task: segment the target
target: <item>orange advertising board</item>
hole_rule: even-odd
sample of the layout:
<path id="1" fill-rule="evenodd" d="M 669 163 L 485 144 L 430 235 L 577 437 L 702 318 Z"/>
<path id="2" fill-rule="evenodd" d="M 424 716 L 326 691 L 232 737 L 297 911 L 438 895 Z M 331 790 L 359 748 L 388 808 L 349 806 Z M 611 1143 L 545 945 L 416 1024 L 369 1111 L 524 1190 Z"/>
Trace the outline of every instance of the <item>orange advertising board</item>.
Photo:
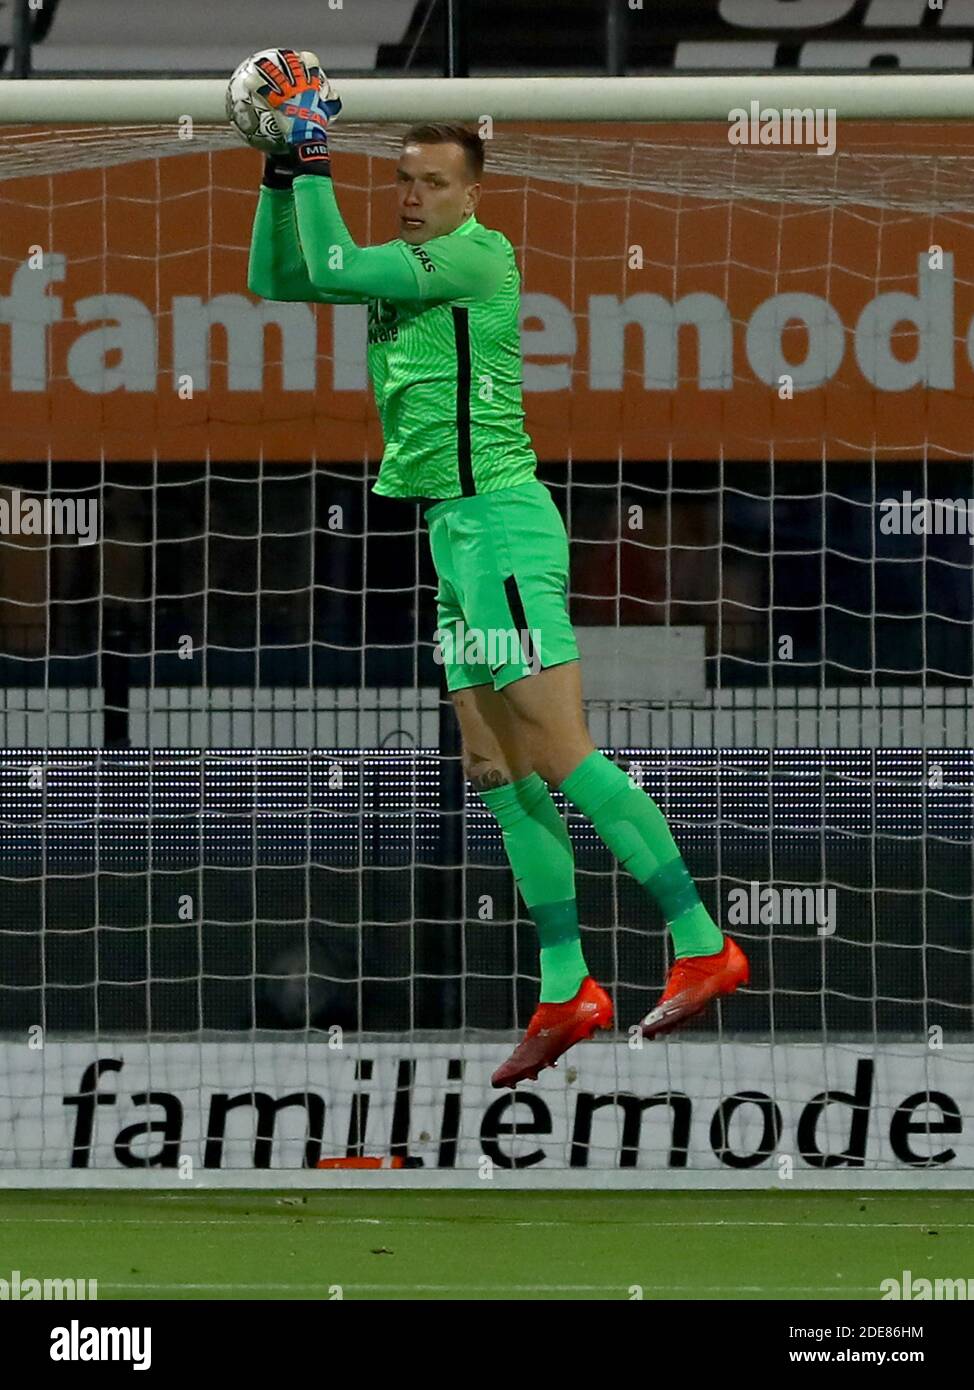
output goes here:
<path id="1" fill-rule="evenodd" d="M 522 270 L 526 422 L 542 459 L 763 459 L 971 457 L 974 443 L 974 177 L 974 132 L 969 125 L 860 125 L 841 128 L 835 158 L 804 150 L 731 149 L 726 130 L 712 126 L 604 128 L 598 133 L 657 155 L 651 176 L 572 183 L 502 171 L 488 178 L 479 218 L 511 238 Z M 381 434 L 364 373 L 365 312 L 354 307 L 260 304 L 246 289 L 248 245 L 260 167 L 259 157 L 241 148 L 0 182 L 0 460 L 361 460 L 381 457 Z M 337 189 L 350 231 L 362 243 L 395 235 L 390 161 L 342 152 L 340 130 L 334 138 Z M 585 138 L 590 160 L 594 131 L 560 126 L 565 142 Z"/>

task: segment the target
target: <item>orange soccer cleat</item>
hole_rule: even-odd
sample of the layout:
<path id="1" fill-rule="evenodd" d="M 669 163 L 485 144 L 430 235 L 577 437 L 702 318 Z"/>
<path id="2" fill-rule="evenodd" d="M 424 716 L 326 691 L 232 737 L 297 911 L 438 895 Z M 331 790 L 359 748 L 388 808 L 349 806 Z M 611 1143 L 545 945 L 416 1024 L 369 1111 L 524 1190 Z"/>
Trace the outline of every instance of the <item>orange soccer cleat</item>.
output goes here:
<path id="1" fill-rule="evenodd" d="M 643 1037 L 653 1038 L 672 1031 L 703 1010 L 713 998 L 731 993 L 749 981 L 749 966 L 746 956 L 734 940 L 726 936 L 723 949 L 715 955 L 690 957 L 676 961 L 670 969 L 663 993 L 657 1005 L 642 1021 L 640 1027 Z"/>
<path id="2" fill-rule="evenodd" d="M 492 1087 L 515 1087 L 521 1080 L 536 1080 L 541 1069 L 556 1066 L 558 1058 L 576 1043 L 592 1037 L 596 1030 L 609 1028 L 613 1019 L 613 1006 L 607 993 L 590 977 L 586 977 L 573 1000 L 559 1003 L 540 1003 L 533 1015 L 524 1038 L 511 1055 L 492 1075 Z"/>

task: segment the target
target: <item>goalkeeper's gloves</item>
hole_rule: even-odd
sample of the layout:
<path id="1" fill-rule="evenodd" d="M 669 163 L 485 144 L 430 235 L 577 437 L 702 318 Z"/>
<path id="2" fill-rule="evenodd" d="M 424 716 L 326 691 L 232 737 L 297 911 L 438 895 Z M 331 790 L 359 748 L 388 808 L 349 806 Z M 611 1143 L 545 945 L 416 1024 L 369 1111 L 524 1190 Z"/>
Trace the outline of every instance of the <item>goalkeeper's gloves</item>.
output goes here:
<path id="1" fill-rule="evenodd" d="M 273 111 L 279 129 L 290 150 L 295 174 L 331 174 L 327 138 L 328 125 L 341 111 L 341 102 L 326 76 L 322 72 L 318 58 L 314 53 L 280 49 L 281 65 L 268 56 L 261 59 L 255 64 L 267 84 L 258 91 Z"/>

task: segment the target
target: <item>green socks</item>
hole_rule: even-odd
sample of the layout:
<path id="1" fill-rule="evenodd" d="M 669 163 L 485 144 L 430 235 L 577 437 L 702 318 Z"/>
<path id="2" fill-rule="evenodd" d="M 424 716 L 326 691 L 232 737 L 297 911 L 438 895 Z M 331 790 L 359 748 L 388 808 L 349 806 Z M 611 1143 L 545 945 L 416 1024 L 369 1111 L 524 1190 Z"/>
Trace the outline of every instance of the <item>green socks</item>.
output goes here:
<path id="1" fill-rule="evenodd" d="M 574 997 L 589 972 L 582 953 L 574 882 L 574 858 L 570 838 L 544 781 L 535 773 L 514 783 L 478 793 L 501 827 L 505 848 L 523 900 L 536 926 L 540 944 L 541 976 L 541 1002 L 563 1002 Z"/>
<path id="2" fill-rule="evenodd" d="M 586 817 L 623 867 L 634 876 L 663 914 L 671 934 L 677 959 L 715 954 L 723 948 L 724 936 L 705 908 L 659 807 L 620 769 L 596 749 L 562 783 L 562 793 Z M 518 782 L 478 793 L 501 827 L 505 848 L 523 900 L 536 926 L 540 944 L 542 1002 L 562 1002 L 574 997 L 588 972 L 581 947 L 574 882 L 574 858 L 570 838 L 544 781 L 535 772 Z"/>
<path id="3" fill-rule="evenodd" d="M 724 936 L 703 905 L 663 815 L 653 800 L 597 749 L 587 756 L 562 784 L 561 791 L 592 824 L 598 834 L 622 865 L 641 885 L 663 913 L 673 940 L 676 959 L 717 953 L 723 948 Z"/>

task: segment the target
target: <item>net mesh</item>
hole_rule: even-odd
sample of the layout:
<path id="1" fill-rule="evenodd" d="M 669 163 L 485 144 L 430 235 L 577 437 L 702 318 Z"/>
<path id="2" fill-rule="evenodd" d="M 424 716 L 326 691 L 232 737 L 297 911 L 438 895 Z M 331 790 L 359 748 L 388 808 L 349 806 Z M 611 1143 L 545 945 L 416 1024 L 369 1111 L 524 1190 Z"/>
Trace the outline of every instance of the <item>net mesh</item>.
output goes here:
<path id="1" fill-rule="evenodd" d="M 492 820 L 461 782 L 456 737 L 433 649 L 435 583 L 418 508 L 371 495 L 381 444 L 367 403 L 358 310 L 272 307 L 266 329 L 243 300 L 255 160 L 222 129 L 7 130 L 0 138 L 0 387 L 8 420 L 0 481 L 1 770 L 0 1169 L 17 1174 L 189 1164 L 230 1173 L 370 1153 L 474 1173 L 479 1165 L 660 1172 L 867 1166 L 871 1173 L 974 1164 L 956 1120 L 972 1104 L 972 596 L 970 402 L 972 130 L 890 123 L 848 132 L 835 159 L 791 150 L 734 150 L 710 127 L 500 132 L 482 218 L 511 237 L 523 272 L 527 419 L 572 541 L 571 607 L 581 642 L 592 733 L 662 805 L 709 906 L 751 955 L 751 987 L 668 1044 L 642 1048 L 627 1031 L 655 1002 L 669 958 L 663 925 L 581 818 L 570 814 L 586 959 L 615 997 L 619 1033 L 571 1054 L 530 1100 L 496 1102 L 487 1080 L 537 1001 L 537 950 Z M 398 128 L 342 128 L 339 194 L 360 241 L 381 241 Z M 97 540 L 26 528 L 25 498 L 97 503 Z M 948 499 L 952 528 L 914 525 L 916 499 Z M 833 317 L 845 346 L 840 365 L 829 354 Z"/>
<path id="2" fill-rule="evenodd" d="M 847 127 L 854 149 L 839 148 L 832 158 L 812 159 L 804 149 L 727 147 L 708 125 L 625 129 L 639 132 L 615 139 L 615 127 L 603 127 L 604 134 L 592 137 L 566 125 L 558 133 L 540 134 L 530 129 L 498 132 L 490 141 L 490 174 L 584 186 L 706 198 L 748 200 L 800 206 L 837 206 L 922 212 L 971 212 L 974 133 L 967 127 L 948 128 L 958 145 L 948 152 L 943 149 L 944 126 L 939 123 L 915 122 L 904 125 Z M 0 139 L 0 180 L 56 175 L 75 170 L 108 168 L 153 159 L 240 150 L 240 138 L 227 127 L 193 123 L 184 126 L 130 125 L 64 127 L 6 126 Z M 342 151 L 391 161 L 396 157 L 407 125 L 356 123 L 339 128 Z"/>

